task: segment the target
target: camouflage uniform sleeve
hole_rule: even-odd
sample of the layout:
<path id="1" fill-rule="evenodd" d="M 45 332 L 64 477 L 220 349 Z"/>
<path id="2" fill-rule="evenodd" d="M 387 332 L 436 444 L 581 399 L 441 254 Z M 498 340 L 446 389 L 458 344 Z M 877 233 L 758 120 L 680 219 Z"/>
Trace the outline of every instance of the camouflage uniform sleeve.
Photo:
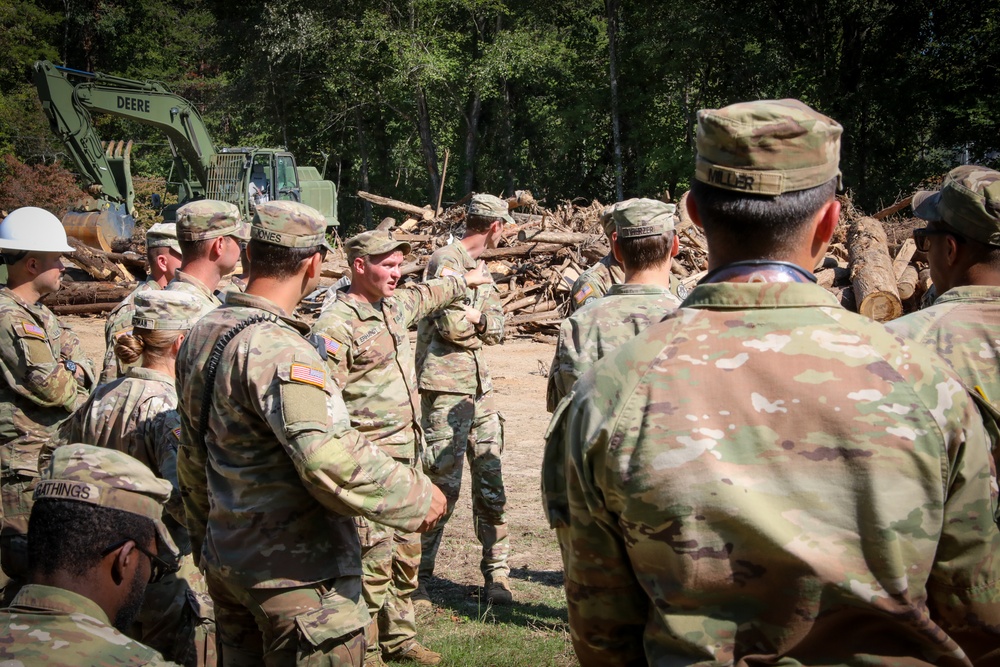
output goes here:
<path id="1" fill-rule="evenodd" d="M 569 394 L 577 378 L 574 371 L 573 364 L 567 361 L 566 357 L 572 344 L 572 324 L 569 318 L 565 318 L 561 324 L 556 348 L 549 371 L 547 390 L 547 411 L 554 412 L 560 401 Z"/>
<path id="2" fill-rule="evenodd" d="M 996 502 L 988 437 L 981 418 L 972 401 L 956 401 L 956 409 L 943 434 L 948 446 L 949 472 L 941 536 L 933 570 L 927 584 L 928 605 L 938 623 L 965 651 L 974 664 L 993 664 L 982 660 L 985 655 L 996 649 L 1000 636 L 1000 532 L 994 519 Z"/>
<path id="3" fill-rule="evenodd" d="M 61 407 L 71 412 L 87 395 L 86 390 L 78 384 L 73 373 L 67 370 L 54 356 L 44 329 L 31 322 L 17 318 L 5 317 L 0 323 L 0 365 L 9 388 L 20 395 L 43 407 Z"/>
<path id="4" fill-rule="evenodd" d="M 478 349 L 482 346 L 482 342 L 476 333 L 475 326 L 466 319 L 462 302 L 453 302 L 451 305 L 431 316 L 431 320 L 439 333 L 443 338 L 455 346 L 470 349 Z M 464 275 L 465 271 L 463 267 L 450 258 L 446 257 L 437 262 L 432 261 L 428 265 L 426 274 L 429 279 L 433 278 Z"/>
<path id="5" fill-rule="evenodd" d="M 186 517 L 178 482 L 178 455 L 181 433 L 180 417 L 178 411 L 171 409 L 161 410 L 154 406 L 147 406 L 148 411 L 155 414 L 146 422 L 147 426 L 144 434 L 147 450 L 153 455 L 152 460 L 157 461 L 157 476 L 170 482 L 173 487 L 173 491 L 165 506 L 166 510 L 182 525 L 186 525 Z"/>
<path id="6" fill-rule="evenodd" d="M 404 323 L 407 328 L 425 317 L 450 305 L 464 297 L 468 288 L 463 275 L 450 275 L 442 278 L 437 278 L 403 288 L 397 292 L 395 297 L 404 317 Z"/>
<path id="7" fill-rule="evenodd" d="M 432 497 L 432 483 L 421 471 L 397 462 L 350 427 L 348 411 L 338 388 L 325 378 L 322 361 L 316 352 L 303 341 L 305 348 L 283 349 L 285 359 L 278 359 L 272 364 L 249 365 L 247 383 L 259 414 L 263 416 L 289 455 L 309 493 L 323 505 L 340 514 L 362 516 L 412 533 L 420 526 L 429 511 Z"/>
<path id="8" fill-rule="evenodd" d="M 571 297 L 569 300 L 569 311 L 571 314 L 589 303 L 603 296 L 604 292 L 601 287 L 596 281 L 592 280 L 590 275 L 586 271 L 574 284 L 571 289 Z"/>
<path id="9" fill-rule="evenodd" d="M 181 417 L 181 436 L 176 460 L 177 480 L 185 515 L 183 523 L 188 531 L 195 564 L 200 566 L 200 559 L 207 528 L 210 506 L 208 495 L 207 470 L 207 450 L 198 435 L 197 425 L 192 424 L 182 412 Z"/>
<path id="10" fill-rule="evenodd" d="M 60 358 L 74 361 L 84 372 L 86 380 L 85 385 L 91 388 L 95 386 L 95 373 L 92 360 L 84 353 L 79 337 L 69 328 L 60 321 L 59 324 L 61 330 L 59 343 L 60 347 Z"/>
<path id="11" fill-rule="evenodd" d="M 554 488 L 546 497 L 563 495 L 566 522 L 552 521 L 560 516 L 549 510 L 550 522 L 554 522 L 564 564 L 568 612 L 575 652 L 583 665 L 617 665 L 646 664 L 643 635 L 648 615 L 648 598 L 636 578 L 629 560 L 627 546 L 615 515 L 605 506 L 603 494 L 598 486 L 603 471 L 613 425 L 610 402 L 586 390 L 583 395 L 574 393 L 560 405 L 554 418 L 560 422 L 549 436 L 562 443 L 565 489 Z M 550 456 L 547 442 L 546 460 Z"/>
<path id="12" fill-rule="evenodd" d="M 479 308 L 486 316 L 486 328 L 479 335 L 485 345 L 497 345 L 503 341 L 505 320 L 498 292 L 494 284 L 490 283 L 479 288 L 486 291 L 485 303 Z"/>

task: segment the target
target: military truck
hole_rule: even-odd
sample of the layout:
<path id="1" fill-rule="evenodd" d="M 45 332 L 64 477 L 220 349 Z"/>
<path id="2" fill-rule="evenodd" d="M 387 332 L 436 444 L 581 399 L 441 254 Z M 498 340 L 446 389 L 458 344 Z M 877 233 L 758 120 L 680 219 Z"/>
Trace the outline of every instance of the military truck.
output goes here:
<path id="1" fill-rule="evenodd" d="M 328 226 L 337 226 L 337 193 L 335 185 L 324 178 L 316 167 L 298 166 L 293 155 L 283 148 L 238 147 L 216 148 L 195 105 L 168 90 L 160 81 L 141 81 L 61 67 L 46 61 L 35 62 L 32 77 L 50 126 L 71 155 L 92 197 L 62 219 L 68 233 L 96 247 L 105 247 L 115 238 L 130 238 L 135 223 L 134 190 L 130 168 L 131 142 L 102 142 L 92 122 L 91 113 L 110 114 L 155 127 L 165 134 L 174 157 L 168 182 L 178 187 L 178 204 L 162 209 L 164 221 L 174 221 L 176 209 L 188 201 L 204 198 L 228 201 L 238 206 L 246 220 L 251 218 L 257 203 L 277 199 L 300 201 L 319 210 L 326 217 Z"/>

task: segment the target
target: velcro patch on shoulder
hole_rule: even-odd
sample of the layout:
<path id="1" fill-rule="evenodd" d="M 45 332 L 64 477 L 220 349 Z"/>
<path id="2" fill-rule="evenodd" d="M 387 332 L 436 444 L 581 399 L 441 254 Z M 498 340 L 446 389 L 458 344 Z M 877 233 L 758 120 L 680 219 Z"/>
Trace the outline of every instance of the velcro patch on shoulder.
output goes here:
<path id="1" fill-rule="evenodd" d="M 587 284 L 579 290 L 574 294 L 574 298 L 578 304 L 582 304 L 585 300 L 593 294 L 593 289 L 591 285 Z"/>
<path id="2" fill-rule="evenodd" d="M 22 336 L 37 338 L 42 340 L 46 340 L 46 334 L 43 328 L 33 323 L 26 320 L 21 320 Z"/>
<path id="3" fill-rule="evenodd" d="M 325 381 L 326 375 L 324 370 L 314 368 L 308 365 L 299 363 L 292 363 L 289 372 L 289 379 L 292 381 L 316 386 L 322 389 L 325 388 Z"/>

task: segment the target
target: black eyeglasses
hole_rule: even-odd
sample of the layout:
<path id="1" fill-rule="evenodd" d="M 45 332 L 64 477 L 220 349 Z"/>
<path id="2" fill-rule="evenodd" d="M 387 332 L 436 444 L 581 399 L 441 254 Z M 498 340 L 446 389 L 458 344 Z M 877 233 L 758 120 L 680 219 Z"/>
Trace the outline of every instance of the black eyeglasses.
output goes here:
<path id="1" fill-rule="evenodd" d="M 964 237 L 950 230 L 934 229 L 927 227 L 922 228 L 917 228 L 912 231 L 913 236 L 917 250 L 921 252 L 928 252 L 930 248 L 930 237 L 936 235 L 947 235 L 951 236 L 961 243 L 965 241 Z"/>
<path id="2" fill-rule="evenodd" d="M 152 554 L 141 546 L 133 539 L 127 538 L 105 549 L 102 553 L 102 557 L 106 556 L 116 550 L 120 548 L 128 542 L 132 541 L 136 549 L 147 557 L 150 562 L 150 575 L 148 581 L 151 585 L 158 582 L 168 573 L 174 570 L 171 565 L 157 556 Z"/>

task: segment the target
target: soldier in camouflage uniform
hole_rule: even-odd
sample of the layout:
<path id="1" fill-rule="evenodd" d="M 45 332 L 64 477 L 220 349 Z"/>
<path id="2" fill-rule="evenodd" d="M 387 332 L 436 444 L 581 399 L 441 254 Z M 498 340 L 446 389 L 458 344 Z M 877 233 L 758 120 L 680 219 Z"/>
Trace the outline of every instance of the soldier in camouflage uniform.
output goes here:
<path id="1" fill-rule="evenodd" d="M 547 393 L 547 408 L 550 413 L 570 391 L 577 378 L 595 362 L 651 324 L 660 320 L 679 306 L 680 300 L 669 291 L 671 258 L 677 253 L 677 239 L 674 233 L 676 206 L 651 199 L 632 199 L 618 204 L 612 213 L 616 230 L 612 234 L 612 253 L 625 270 L 625 282 L 611 287 L 606 296 L 580 309 L 562 322 L 556 349 L 550 368 Z"/>
<path id="2" fill-rule="evenodd" d="M 468 288 L 475 288 L 492 280 L 484 267 L 463 275 L 449 276 L 396 291 L 400 265 L 410 249 L 409 243 L 394 240 L 387 232 L 375 230 L 359 234 L 344 243 L 352 277 L 349 287 L 334 292 L 312 330 L 323 338 L 331 378 L 340 385 L 353 427 L 397 461 L 413 467 L 417 460 L 420 434 L 418 389 L 408 330 L 415 323 L 464 297 Z M 361 539 L 364 594 L 373 622 L 367 663 L 379 664 L 379 651 L 388 658 L 406 659 L 422 664 L 437 664 L 441 656 L 418 644 L 411 595 L 417 589 L 420 558 L 420 538 L 359 517 L 356 521 Z"/>
<path id="3" fill-rule="evenodd" d="M 547 510 L 563 553 L 569 618 L 574 646 L 583 665 L 660 664 L 764 665 L 994 665 L 1000 657 L 1000 535 L 993 518 L 992 479 L 986 434 L 974 404 L 946 363 L 921 344 L 906 344 L 880 324 L 839 307 L 836 299 L 813 282 L 810 270 L 822 259 L 839 218 L 838 200 L 840 125 L 794 99 L 744 103 L 698 113 L 697 167 L 687 209 L 709 238 L 709 273 L 675 313 L 595 364 L 556 411 L 547 439 L 561 439 L 566 452 L 563 481 L 549 462 L 542 467 Z"/>
<path id="4" fill-rule="evenodd" d="M 193 295 L 171 291 L 151 291 L 137 295 L 134 302 L 134 318 L 128 331 L 117 338 L 115 351 L 130 367 L 125 377 L 99 387 L 82 407 L 60 426 L 55 441 L 56 446 L 77 442 L 84 442 L 125 452 L 146 465 L 156 476 L 168 480 L 177 488 L 176 460 L 181 428 L 174 383 L 176 355 L 185 336 L 202 311 L 202 303 Z M 193 667 L 216 664 L 214 616 L 204 579 L 194 564 L 180 494 L 178 490 L 170 497 L 163 520 L 180 552 L 179 570 L 150 585 L 136 625 L 128 630 L 129 635 L 160 652 L 170 660 Z M 141 366 L 133 365 L 141 355 Z"/>
<path id="5" fill-rule="evenodd" d="M 146 231 L 147 262 L 149 269 L 147 280 L 139 286 L 108 314 L 105 329 L 106 352 L 100 383 L 104 384 L 124 375 L 129 367 L 114 354 L 115 340 L 118 336 L 131 331 L 132 317 L 135 311 L 134 302 L 136 295 L 148 291 L 161 290 L 172 280 L 176 271 L 181 265 L 181 250 L 177 240 L 175 223 L 156 223 Z"/>
<path id="6" fill-rule="evenodd" d="M 183 262 L 166 289 L 185 292 L 196 296 L 204 305 L 204 314 L 221 304 L 217 289 L 222 277 L 232 272 L 240 259 L 241 245 L 249 239 L 249 227 L 242 219 L 238 208 L 234 204 L 213 200 L 197 200 L 181 206 L 177 211 L 176 232 L 182 252 Z"/>
<path id="7" fill-rule="evenodd" d="M 491 380 L 481 346 L 503 341 L 504 317 L 493 279 L 488 284 L 468 290 L 464 305 L 456 305 L 419 322 L 416 361 L 421 401 L 422 427 L 427 441 L 422 457 L 425 472 L 445 491 L 449 507 L 439 526 L 421 538 L 420 590 L 413 596 L 415 604 L 430 606 L 425 587 L 432 574 L 444 527 L 460 495 L 463 459 L 469 460 L 472 483 L 473 515 L 476 535 L 482 546 L 481 570 L 485 578 L 487 600 L 499 605 L 513 602 L 509 584 L 509 539 L 505 513 L 506 498 L 502 475 L 503 418 L 494 402 Z M 512 222 L 506 202 L 492 195 L 473 195 L 467 211 L 465 237 L 432 253 L 425 272 L 425 280 L 462 275 L 475 268 L 484 249 L 496 247 L 505 221 Z"/>
<path id="8" fill-rule="evenodd" d="M 607 294 L 613 286 L 622 284 L 626 280 L 624 268 L 612 251 L 609 254 L 587 269 L 579 276 L 572 286 L 570 292 L 569 306 L 571 314 L 580 308 L 594 302 Z M 614 210 L 624 202 L 619 202 L 605 208 L 600 218 L 610 245 L 613 244 L 612 237 L 615 230 Z M 672 273 L 669 277 L 670 290 L 679 300 L 686 297 L 687 289 Z"/>
<path id="9" fill-rule="evenodd" d="M 51 213 L 34 207 L 24 207 L 14 211 L 0 223 L 0 251 L 9 270 L 7 285 L 0 289 L 0 488 L 3 510 L 0 525 L 0 581 L 8 601 L 25 573 L 25 538 L 33 488 L 37 480 L 39 453 L 56 428 L 86 397 L 95 382 L 90 361 L 85 357 L 76 334 L 61 324 L 55 315 L 38 301 L 42 296 L 59 290 L 64 269 L 60 258 L 62 252 L 72 252 L 61 224 Z"/>
<path id="10" fill-rule="evenodd" d="M 928 344 L 947 360 L 966 384 L 996 411 L 1000 410 L 1000 172 L 972 165 L 957 168 L 949 172 L 939 192 L 918 192 L 913 199 L 914 214 L 930 223 L 927 227 L 913 231 L 919 250 L 927 253 L 931 277 L 940 294 L 932 306 L 890 322 L 889 328 L 902 336 Z"/>
<path id="11" fill-rule="evenodd" d="M 164 503 L 171 494 L 171 483 L 155 477 L 147 466 L 120 452 L 78 443 L 58 448 L 37 486 L 29 530 L 30 567 L 29 581 L 7 609 L 0 610 L 0 664 L 30 667 L 69 667 L 106 665 L 151 666 L 174 665 L 152 649 L 122 634 L 138 611 L 147 584 L 169 572 L 177 552 L 161 519 Z"/>
<path id="12" fill-rule="evenodd" d="M 444 497 L 423 473 L 394 461 L 352 428 L 339 388 L 326 373 L 326 346 L 310 343 L 308 326 L 290 315 L 302 298 L 317 286 L 326 249 L 324 216 L 308 206 L 288 201 L 272 201 L 257 206 L 249 249 L 251 269 L 247 293 L 228 295 L 226 304 L 200 319 L 183 345 L 176 365 L 182 432 L 178 473 L 194 555 L 205 575 L 214 604 L 223 665 L 362 664 L 365 651 L 364 629 L 371 621 L 362 594 L 359 538 L 352 517 L 360 515 L 404 531 L 427 530 L 443 513 Z"/>

